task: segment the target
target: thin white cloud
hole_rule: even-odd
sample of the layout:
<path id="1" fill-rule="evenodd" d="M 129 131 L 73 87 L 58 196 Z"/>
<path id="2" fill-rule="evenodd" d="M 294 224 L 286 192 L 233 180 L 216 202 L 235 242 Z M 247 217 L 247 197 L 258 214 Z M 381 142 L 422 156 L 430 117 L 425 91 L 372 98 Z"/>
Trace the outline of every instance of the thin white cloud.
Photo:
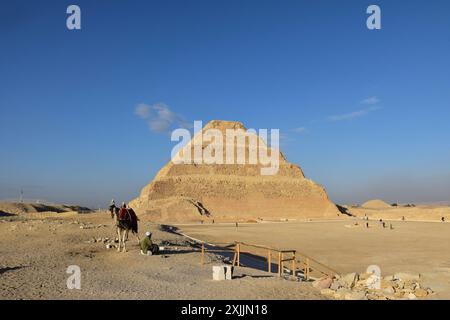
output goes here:
<path id="1" fill-rule="evenodd" d="M 166 104 L 162 103 L 158 103 L 151 105 L 142 103 L 137 105 L 135 109 L 135 114 L 142 119 L 146 121 L 151 131 L 159 133 L 169 132 L 172 128 L 176 126 L 184 128 L 190 128 L 190 125 L 186 122 L 182 116 L 170 110 L 170 109 Z"/>
<path id="2" fill-rule="evenodd" d="M 361 117 L 365 116 L 370 113 L 376 111 L 380 109 L 380 107 L 375 106 L 368 108 L 359 110 L 344 114 L 329 116 L 326 120 L 333 122 L 339 121 L 350 120 Z"/>
<path id="3" fill-rule="evenodd" d="M 364 105 L 375 105 L 379 103 L 380 101 L 380 99 L 378 97 L 374 96 L 370 97 L 369 97 L 361 101 L 360 103 Z"/>
<path id="4" fill-rule="evenodd" d="M 334 122 L 339 121 L 349 120 L 365 116 L 372 112 L 376 111 L 382 108 L 377 105 L 380 103 L 380 99 L 376 96 L 372 96 L 367 98 L 360 101 L 361 106 L 362 105 L 371 106 L 366 108 L 343 114 L 329 116 L 326 120 Z"/>

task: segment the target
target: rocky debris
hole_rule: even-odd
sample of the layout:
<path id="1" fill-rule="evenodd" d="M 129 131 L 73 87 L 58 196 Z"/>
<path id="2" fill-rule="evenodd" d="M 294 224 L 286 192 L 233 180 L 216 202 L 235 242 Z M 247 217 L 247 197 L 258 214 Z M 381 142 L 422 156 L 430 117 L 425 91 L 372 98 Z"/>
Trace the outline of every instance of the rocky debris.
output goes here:
<path id="1" fill-rule="evenodd" d="M 351 273 L 340 276 L 338 275 L 333 278 L 327 277 L 320 278 L 312 283 L 313 287 L 319 289 L 322 295 L 338 300 L 413 300 L 426 297 L 434 293 L 432 289 L 422 287 L 420 283 L 421 275 L 416 273 L 406 273 L 402 272 L 382 278 L 378 278 L 375 274 L 362 273 L 364 274 Z"/>
<path id="2" fill-rule="evenodd" d="M 323 289 L 321 290 L 321 294 L 327 296 L 334 296 L 335 292 L 335 290 L 328 288 Z"/>
<path id="3" fill-rule="evenodd" d="M 327 278 L 322 278 L 315 281 L 314 281 L 312 285 L 316 288 L 321 290 L 324 289 L 330 288 L 331 285 L 333 281 L 334 280 L 330 277 L 325 277 Z"/>
<path id="4" fill-rule="evenodd" d="M 337 280 L 340 287 L 350 288 L 350 289 L 354 287 L 356 282 L 357 281 L 359 280 L 359 276 L 355 273 L 350 273 L 343 276 L 338 279 Z"/>
<path id="5" fill-rule="evenodd" d="M 400 273 L 396 273 L 393 277 L 396 279 L 398 279 L 404 281 L 419 281 L 420 279 L 420 274 L 409 273 L 405 273 L 401 272 Z"/>
<path id="6" fill-rule="evenodd" d="M 113 244 L 118 243 L 118 239 L 119 238 L 111 239 L 107 237 L 103 238 L 104 237 L 99 237 L 97 238 L 93 237 L 89 240 L 84 242 L 89 243 L 95 243 L 110 244 L 115 245 Z"/>
<path id="7" fill-rule="evenodd" d="M 86 224 L 82 223 L 79 228 L 82 229 L 94 229 L 99 228 L 106 227 L 108 226 L 104 224 L 94 225 L 90 224 Z"/>

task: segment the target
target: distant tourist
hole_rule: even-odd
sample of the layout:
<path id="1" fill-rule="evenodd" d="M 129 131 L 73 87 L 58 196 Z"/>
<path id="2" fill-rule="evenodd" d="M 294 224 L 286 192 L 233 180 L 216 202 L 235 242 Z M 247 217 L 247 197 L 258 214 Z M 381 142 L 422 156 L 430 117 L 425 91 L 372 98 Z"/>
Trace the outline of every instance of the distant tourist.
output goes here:
<path id="1" fill-rule="evenodd" d="M 445 217 L 442 217 L 441 220 L 443 222 L 445 222 Z"/>

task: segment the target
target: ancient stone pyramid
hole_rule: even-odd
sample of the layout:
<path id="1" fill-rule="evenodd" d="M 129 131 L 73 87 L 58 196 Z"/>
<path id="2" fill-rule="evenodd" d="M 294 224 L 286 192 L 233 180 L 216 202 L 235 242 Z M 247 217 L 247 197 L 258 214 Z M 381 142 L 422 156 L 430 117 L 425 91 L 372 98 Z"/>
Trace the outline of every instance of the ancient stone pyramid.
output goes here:
<path id="1" fill-rule="evenodd" d="M 261 164 L 174 164 L 171 160 L 162 168 L 151 183 L 143 188 L 139 197 L 129 203 L 139 213 L 141 219 L 160 222 L 191 222 L 204 220 L 229 221 L 273 220 L 323 218 L 337 217 L 339 212 L 334 204 L 330 201 L 324 188 L 305 177 L 300 167 L 286 161 L 282 153 L 278 152 L 279 162 L 279 171 L 274 175 L 261 175 Z M 242 123 L 238 122 L 214 120 L 208 123 L 191 141 L 183 150 L 190 150 L 194 142 L 208 129 L 220 130 L 225 137 L 226 129 L 241 129 L 247 132 Z M 256 135 L 248 134 L 259 140 L 260 144 L 267 147 L 262 139 Z M 244 145 L 246 156 L 251 152 L 250 147 Z M 202 149 L 207 148 L 209 143 L 201 142 Z"/>

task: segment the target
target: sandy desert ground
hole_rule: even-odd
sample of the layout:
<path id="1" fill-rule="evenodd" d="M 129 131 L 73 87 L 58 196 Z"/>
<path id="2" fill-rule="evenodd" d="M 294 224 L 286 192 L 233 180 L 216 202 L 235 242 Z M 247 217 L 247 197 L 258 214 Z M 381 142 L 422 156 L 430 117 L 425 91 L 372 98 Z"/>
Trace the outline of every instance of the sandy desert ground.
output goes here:
<path id="1" fill-rule="evenodd" d="M 200 266 L 200 253 L 188 245 L 184 237 L 158 230 L 158 225 L 140 225 L 141 234 L 150 228 L 153 232 L 155 242 L 172 248 L 170 252 L 150 257 L 140 255 L 136 240 L 131 235 L 127 253 L 119 253 L 113 249 L 107 250 L 102 242 L 91 242 L 92 238 L 112 238 L 114 234 L 109 213 L 103 212 L 91 214 L 61 213 L 35 213 L 18 216 L 5 216 L 0 218 L 0 299 L 325 299 L 310 284 L 284 280 L 272 275 L 248 268 L 237 268 L 235 274 L 236 278 L 231 281 L 212 281 L 212 263 L 219 264 L 215 256 L 208 255 L 204 266 Z M 69 265 L 78 265 L 81 269 L 81 290 L 69 290 L 66 285 L 67 277 L 66 270 Z"/>
<path id="2" fill-rule="evenodd" d="M 434 222 L 412 222 L 392 221 L 393 229 L 381 227 L 378 222 L 373 220 L 369 221 L 370 228 L 365 228 L 364 222 L 358 219 L 348 219 L 340 221 L 327 221 L 278 223 L 240 224 L 236 230 L 235 224 L 209 225 L 179 225 L 183 233 L 198 239 L 210 242 L 219 242 L 242 241 L 250 243 L 261 244 L 284 249 L 293 249 L 310 256 L 334 269 L 340 273 L 359 272 L 363 273 L 369 265 L 378 265 L 381 269 L 382 275 L 391 275 L 397 272 L 416 272 L 421 274 L 423 278 L 423 284 L 430 287 L 437 292 L 432 299 L 450 299 L 450 223 Z M 357 227 L 354 222 L 359 222 Z"/>
<path id="3" fill-rule="evenodd" d="M 161 255 L 149 257 L 141 256 L 135 238 L 130 236 L 127 253 L 119 253 L 114 249 L 107 249 L 103 239 L 116 237 L 109 212 L 82 214 L 71 211 L 53 212 L 32 210 L 18 214 L 0 214 L 0 299 L 325 299 L 311 284 L 280 279 L 276 275 L 253 269 L 241 267 L 236 269 L 234 281 L 212 282 L 211 265 L 222 263 L 217 256 L 208 253 L 205 266 L 200 266 L 200 250 L 193 246 L 188 238 L 161 230 L 160 225 L 146 221 L 146 217 L 141 217 L 140 234 L 148 230 L 154 232 L 154 241 L 168 250 Z M 342 274 L 353 272 L 363 273 L 369 265 L 379 265 L 383 275 L 391 275 L 397 272 L 416 272 L 422 275 L 421 284 L 432 288 L 436 293 L 428 298 L 450 300 L 450 223 L 438 220 L 442 213 L 449 222 L 448 208 L 370 208 L 351 208 L 358 217 L 343 216 L 338 220 L 326 220 L 248 223 L 239 223 L 237 230 L 234 223 L 173 224 L 182 232 L 194 238 L 213 243 L 231 243 L 235 241 L 243 241 L 283 249 L 294 249 L 321 262 Z M 67 290 L 66 281 L 69 276 L 65 271 L 69 265 L 79 265 L 82 272 L 82 290 Z M 387 228 L 383 228 L 378 221 L 380 217 L 385 219 Z M 369 228 L 365 228 L 365 216 L 369 217 Z M 406 221 L 400 221 L 403 215 L 407 216 Z M 424 219 L 432 221 L 411 221 Z"/>

